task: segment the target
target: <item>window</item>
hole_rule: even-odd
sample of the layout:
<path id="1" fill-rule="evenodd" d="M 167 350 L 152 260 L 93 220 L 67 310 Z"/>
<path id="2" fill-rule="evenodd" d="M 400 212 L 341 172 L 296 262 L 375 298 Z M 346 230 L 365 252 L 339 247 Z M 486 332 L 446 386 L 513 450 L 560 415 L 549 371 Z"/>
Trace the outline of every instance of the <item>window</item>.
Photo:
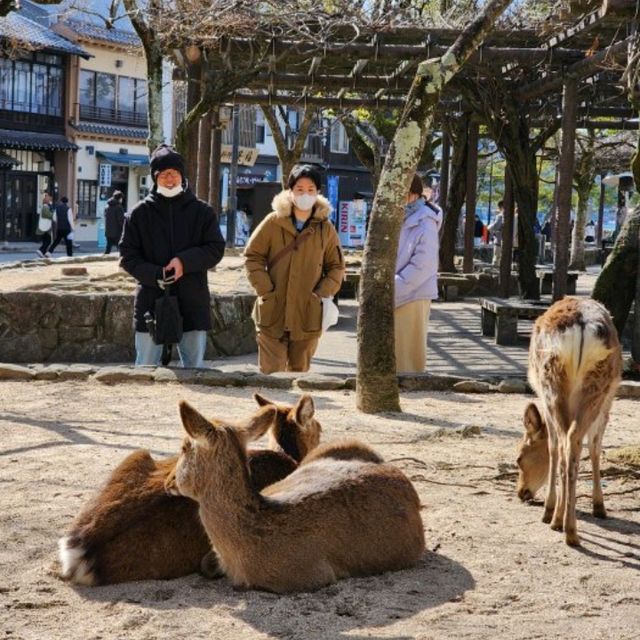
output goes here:
<path id="1" fill-rule="evenodd" d="M 349 143 L 345 128 L 343 126 L 340 122 L 334 121 L 330 130 L 330 149 L 332 153 L 338 153 L 345 154 L 349 152 Z"/>
<path id="2" fill-rule="evenodd" d="M 0 109 L 6 109 L 8 110 L 12 108 L 13 80 L 13 64 L 11 60 L 5 59 L 0 59 Z"/>
<path id="3" fill-rule="evenodd" d="M 264 119 L 264 115 L 261 109 L 258 107 L 256 110 L 256 143 L 260 144 L 265 142 L 265 132 L 266 124 Z"/>
<path id="4" fill-rule="evenodd" d="M 135 110 L 135 79 L 126 77 L 118 77 L 118 108 L 120 112 L 126 112 L 133 113 Z"/>
<path id="5" fill-rule="evenodd" d="M 103 120 L 132 125 L 145 126 L 147 114 L 147 87 L 146 80 L 85 70 L 81 70 L 80 77 L 80 95 L 81 117 L 91 120 Z"/>
<path id="6" fill-rule="evenodd" d="M 78 202 L 78 217 L 81 218 L 95 217 L 97 209 L 97 181 L 87 180 L 78 180 L 78 194 L 77 198 Z"/>
<path id="7" fill-rule="evenodd" d="M 95 73 L 89 71 L 81 70 L 80 75 L 80 104 L 84 106 L 94 106 L 95 84 Z"/>
<path id="8" fill-rule="evenodd" d="M 135 93 L 135 110 L 138 115 L 143 115 L 145 119 L 147 115 L 148 94 L 147 81 L 143 79 L 135 79 L 136 86 Z"/>
<path id="9" fill-rule="evenodd" d="M 115 75 L 102 73 L 97 73 L 95 85 L 96 87 L 96 106 L 102 109 L 115 110 L 116 84 L 116 79 Z"/>

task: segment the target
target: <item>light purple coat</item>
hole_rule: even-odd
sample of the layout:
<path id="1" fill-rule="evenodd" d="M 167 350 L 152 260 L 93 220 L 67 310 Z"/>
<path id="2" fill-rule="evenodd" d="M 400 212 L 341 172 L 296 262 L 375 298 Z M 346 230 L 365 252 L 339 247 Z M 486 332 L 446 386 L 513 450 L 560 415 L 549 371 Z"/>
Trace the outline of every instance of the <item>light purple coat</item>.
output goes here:
<path id="1" fill-rule="evenodd" d="M 405 218 L 400 235 L 396 264 L 395 287 L 395 306 L 399 307 L 405 304 L 419 300 L 432 300 L 438 298 L 437 278 L 439 259 L 439 237 L 438 232 L 442 222 L 442 214 L 439 208 L 433 205 L 437 210 L 433 210 L 420 199 L 416 203 L 408 206 L 416 209 Z"/>

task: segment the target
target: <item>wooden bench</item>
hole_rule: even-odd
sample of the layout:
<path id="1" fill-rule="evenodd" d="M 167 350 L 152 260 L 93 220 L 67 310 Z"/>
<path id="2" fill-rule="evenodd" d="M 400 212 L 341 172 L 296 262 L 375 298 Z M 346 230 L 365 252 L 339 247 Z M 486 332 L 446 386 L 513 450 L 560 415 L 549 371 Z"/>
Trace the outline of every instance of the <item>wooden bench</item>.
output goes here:
<path id="1" fill-rule="evenodd" d="M 540 294 L 552 294 L 553 278 L 554 273 L 553 269 L 543 268 L 536 268 L 536 275 L 540 282 Z M 578 271 L 567 271 L 567 294 L 572 295 L 576 294 L 577 279 L 580 272 Z"/>
<path id="2" fill-rule="evenodd" d="M 518 343 L 517 324 L 519 318 L 534 320 L 545 312 L 550 305 L 545 302 L 488 297 L 480 299 L 481 309 L 482 336 L 495 336 L 496 345 L 514 345 Z"/>

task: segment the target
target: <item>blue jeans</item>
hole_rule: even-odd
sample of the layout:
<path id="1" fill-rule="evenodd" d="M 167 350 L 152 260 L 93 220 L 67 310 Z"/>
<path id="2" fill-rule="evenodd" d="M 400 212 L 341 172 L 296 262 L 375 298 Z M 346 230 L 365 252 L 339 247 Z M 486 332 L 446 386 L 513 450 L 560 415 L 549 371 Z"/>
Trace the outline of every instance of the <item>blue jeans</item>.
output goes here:
<path id="1" fill-rule="evenodd" d="M 183 336 L 178 345 L 178 350 L 182 366 L 185 368 L 198 368 L 202 366 L 206 347 L 206 331 L 189 331 L 183 333 Z M 135 332 L 136 366 L 149 365 L 157 366 L 160 365 L 162 353 L 162 345 L 156 345 L 148 332 Z"/>

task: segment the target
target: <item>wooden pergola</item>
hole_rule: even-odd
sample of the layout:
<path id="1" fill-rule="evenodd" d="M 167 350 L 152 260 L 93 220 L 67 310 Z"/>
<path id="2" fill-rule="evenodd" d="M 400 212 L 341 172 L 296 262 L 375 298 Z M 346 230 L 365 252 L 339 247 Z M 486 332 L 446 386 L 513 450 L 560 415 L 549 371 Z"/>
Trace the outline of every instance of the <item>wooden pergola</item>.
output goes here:
<path id="1" fill-rule="evenodd" d="M 466 111 L 459 85 L 466 80 L 480 84 L 498 76 L 510 87 L 521 111 L 526 113 L 532 128 L 541 127 L 555 118 L 562 128 L 562 148 L 559 162 L 554 297 L 559 299 L 566 291 L 572 170 L 574 159 L 574 140 L 576 128 L 623 130 L 638 128 L 638 113 L 631 105 L 622 79 L 629 45 L 637 25 L 636 0 L 603 0 L 596 2 L 572 2 L 568 15 L 551 15 L 543 32 L 515 29 L 494 31 L 444 91 L 437 113 L 444 118 Z M 395 28 L 373 33 L 362 32 L 354 39 L 352 31 L 334 33 L 330 41 L 314 43 L 281 38 L 225 38 L 224 46 L 192 40 L 190 47 L 206 51 L 206 71 L 209 81 L 228 77 L 230 61 L 252 60 L 240 81 L 221 83 L 228 91 L 217 100 L 246 104 L 348 109 L 363 107 L 374 109 L 401 108 L 404 104 L 418 64 L 427 59 L 442 56 L 459 35 L 458 29 Z M 472 237 L 466 237 L 464 271 L 473 269 Z M 470 147 L 472 172 L 477 166 L 477 138 Z M 509 280 L 510 263 L 503 261 L 502 278 L 505 288 Z M 504 253 L 511 256 L 511 239 L 506 228 Z M 467 204 L 467 211 L 475 212 L 475 188 Z M 446 193 L 448 172 L 444 166 L 442 191 Z M 443 163 L 448 161 L 449 149 L 447 143 L 443 147 Z M 468 176 L 469 185 L 475 185 L 475 174 Z M 506 224 L 511 224 L 508 206 Z M 264 52 L 256 62 L 256 51 Z M 203 67 L 196 72 L 201 79 Z M 471 226 L 467 221 L 467 236 Z"/>

